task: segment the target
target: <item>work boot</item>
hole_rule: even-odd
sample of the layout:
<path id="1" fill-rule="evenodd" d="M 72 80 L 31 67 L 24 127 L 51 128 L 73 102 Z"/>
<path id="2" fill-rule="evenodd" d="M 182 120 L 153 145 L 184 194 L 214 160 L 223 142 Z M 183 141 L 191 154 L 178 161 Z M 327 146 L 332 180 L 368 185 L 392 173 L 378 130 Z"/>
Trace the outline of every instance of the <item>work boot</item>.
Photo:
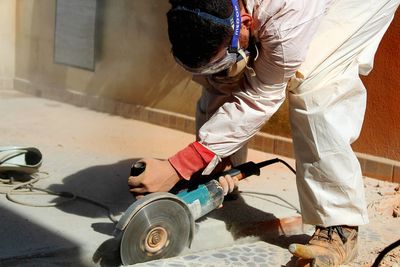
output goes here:
<path id="1" fill-rule="evenodd" d="M 349 263 L 357 256 L 357 245 L 358 227 L 342 226 L 321 227 L 317 226 L 315 231 L 310 241 L 306 245 L 298 244 L 291 244 L 289 247 L 289 251 L 295 256 L 299 258 L 297 265 L 298 266 L 327 267 L 336 266 Z"/>

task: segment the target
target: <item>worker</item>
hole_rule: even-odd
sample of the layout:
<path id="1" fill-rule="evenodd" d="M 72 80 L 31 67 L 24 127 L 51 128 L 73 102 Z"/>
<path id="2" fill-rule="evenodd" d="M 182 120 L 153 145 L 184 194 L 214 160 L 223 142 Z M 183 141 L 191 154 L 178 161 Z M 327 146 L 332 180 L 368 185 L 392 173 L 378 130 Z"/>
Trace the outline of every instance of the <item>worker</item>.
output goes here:
<path id="1" fill-rule="evenodd" d="M 297 265 L 334 266 L 350 262 L 356 257 L 358 227 L 367 224 L 368 220 L 361 169 L 351 145 L 359 136 L 366 106 L 366 90 L 358 75 L 367 75 L 372 69 L 374 54 L 398 7 L 400 0 L 381 0 L 375 1 L 353 0 L 170 0 L 171 8 L 167 13 L 169 38 L 172 45 L 172 53 L 177 63 L 193 74 L 193 79 L 204 87 L 197 105 L 196 120 L 197 141 L 190 144 L 166 160 L 142 159 L 147 165 L 145 172 L 138 176 L 128 178 L 129 189 L 139 197 L 147 192 L 168 191 L 181 179 L 189 179 L 195 173 L 209 174 L 223 162 L 230 162 L 235 166 L 246 160 L 246 144 L 279 108 L 287 95 L 289 102 L 290 119 L 297 171 L 296 179 L 303 223 L 315 225 L 315 232 L 307 244 L 290 244 L 289 251 L 298 257 Z M 233 189 L 235 182 L 229 175 L 219 178 L 226 193 Z"/>

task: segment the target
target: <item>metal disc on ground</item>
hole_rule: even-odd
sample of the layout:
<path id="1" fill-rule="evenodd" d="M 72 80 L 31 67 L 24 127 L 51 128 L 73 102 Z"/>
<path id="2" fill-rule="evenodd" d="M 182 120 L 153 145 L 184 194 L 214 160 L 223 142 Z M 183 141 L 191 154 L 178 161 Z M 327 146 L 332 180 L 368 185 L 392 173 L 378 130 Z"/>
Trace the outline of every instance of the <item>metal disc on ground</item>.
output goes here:
<path id="1" fill-rule="evenodd" d="M 172 257 L 178 255 L 188 243 L 190 237 L 191 225 L 191 218 L 186 209 L 182 206 L 183 204 L 171 199 L 158 199 L 157 201 L 151 202 L 140 209 L 131 219 L 123 233 L 120 249 L 122 264 L 127 265 L 164 258 Z"/>

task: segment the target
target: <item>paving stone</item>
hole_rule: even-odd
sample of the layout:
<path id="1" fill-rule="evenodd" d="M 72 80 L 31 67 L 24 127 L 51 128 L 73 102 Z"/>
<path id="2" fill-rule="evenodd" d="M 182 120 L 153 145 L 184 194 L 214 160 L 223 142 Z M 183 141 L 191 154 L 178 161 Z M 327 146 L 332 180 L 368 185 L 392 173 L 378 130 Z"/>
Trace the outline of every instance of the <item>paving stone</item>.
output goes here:
<path id="1" fill-rule="evenodd" d="M 151 262 L 151 266 L 189 266 L 259 266 L 257 267 L 265 266 L 279 266 L 284 263 L 290 261 L 291 255 L 287 250 L 261 241 L 250 244 L 236 245 L 231 247 L 218 250 L 200 252 L 193 254 L 180 257 L 159 260 Z M 149 266 L 148 263 L 140 263 L 133 266 Z"/>

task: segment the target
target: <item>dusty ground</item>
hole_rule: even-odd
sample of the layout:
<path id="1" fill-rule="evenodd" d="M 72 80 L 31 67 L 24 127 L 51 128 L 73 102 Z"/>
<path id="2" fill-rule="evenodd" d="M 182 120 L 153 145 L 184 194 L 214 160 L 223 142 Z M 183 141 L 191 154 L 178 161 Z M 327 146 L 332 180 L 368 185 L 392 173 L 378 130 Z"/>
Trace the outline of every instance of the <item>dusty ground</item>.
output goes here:
<path id="1" fill-rule="evenodd" d="M 126 173 L 134 159 L 150 156 L 164 158 L 193 140 L 193 136 L 141 122 L 79 108 L 57 102 L 24 95 L 13 91 L 0 91 L 2 122 L 0 126 L 3 145 L 19 144 L 40 147 L 46 158 L 41 169 L 50 173 L 50 177 L 40 182 L 39 187 L 46 188 L 57 191 L 70 191 L 102 202 L 110 206 L 115 214 L 120 214 L 132 203 L 132 198 L 126 189 Z M 0 224 L 0 266 L 5 266 L 9 259 L 15 259 L 15 266 L 78 266 L 93 266 L 92 257 L 111 236 L 108 232 L 110 224 L 103 210 L 86 203 L 76 202 L 55 208 L 31 208 L 11 203 L 2 196 L 0 200 Z M 370 266 L 381 250 L 400 238 L 400 218 L 393 215 L 400 211 L 400 192 L 396 184 L 365 178 L 365 184 L 369 209 L 370 223 L 360 228 L 359 256 L 351 266 L 363 267 Z M 285 173 L 278 168 L 273 171 L 269 167 L 265 174 L 256 179 L 248 180 L 254 183 L 252 190 L 258 189 L 263 192 L 276 192 L 287 200 L 295 198 L 295 185 L 292 174 L 283 175 L 283 187 L 278 187 L 273 179 Z M 271 264 L 267 266 L 281 266 L 291 259 L 286 246 L 274 246 L 259 241 L 256 249 L 265 248 L 270 259 L 276 258 L 280 264 Z M 214 235 L 217 226 L 228 235 L 212 237 L 220 243 L 228 236 L 230 241 L 233 235 L 227 229 L 222 215 L 228 215 L 224 219 L 232 220 L 226 204 L 220 217 L 215 215 L 215 221 L 219 223 L 211 225 L 214 232 L 207 232 Z M 398 248 L 385 257 L 382 266 L 400 266 L 400 249 Z M 283 211 L 282 206 L 272 205 L 269 200 L 261 203 L 275 214 Z M 257 162 L 271 157 L 254 150 L 252 160 Z M 264 216 L 266 212 L 260 212 L 252 206 L 242 203 L 245 209 Z M 246 219 L 250 216 L 243 212 L 244 216 L 238 216 Z M 199 243 L 206 238 L 199 235 Z M 43 250 L 47 253 L 59 252 L 59 254 L 43 254 Z M 242 214 L 235 209 L 234 215 Z M 243 191 L 247 184 L 243 181 Z M 72 256 L 65 256 L 68 251 Z M 28 235 L 29 242 L 25 241 Z"/>
<path id="2" fill-rule="evenodd" d="M 369 225 L 365 227 L 364 231 L 369 231 L 371 235 L 379 235 L 380 238 L 376 238 L 376 241 L 368 242 L 360 242 L 359 247 L 359 255 L 354 263 L 358 266 L 366 267 L 371 266 L 377 256 L 387 245 L 400 239 L 399 232 L 393 233 L 393 226 L 398 226 L 397 230 L 400 229 L 400 194 L 399 185 L 370 179 L 367 178 L 365 182 L 365 187 L 368 187 L 366 197 L 369 201 L 368 208 L 370 221 Z M 400 266 L 400 247 L 398 247 L 385 256 L 380 266 L 391 267 L 396 266 Z M 370 240 L 374 240 L 374 238 L 370 238 Z"/>

